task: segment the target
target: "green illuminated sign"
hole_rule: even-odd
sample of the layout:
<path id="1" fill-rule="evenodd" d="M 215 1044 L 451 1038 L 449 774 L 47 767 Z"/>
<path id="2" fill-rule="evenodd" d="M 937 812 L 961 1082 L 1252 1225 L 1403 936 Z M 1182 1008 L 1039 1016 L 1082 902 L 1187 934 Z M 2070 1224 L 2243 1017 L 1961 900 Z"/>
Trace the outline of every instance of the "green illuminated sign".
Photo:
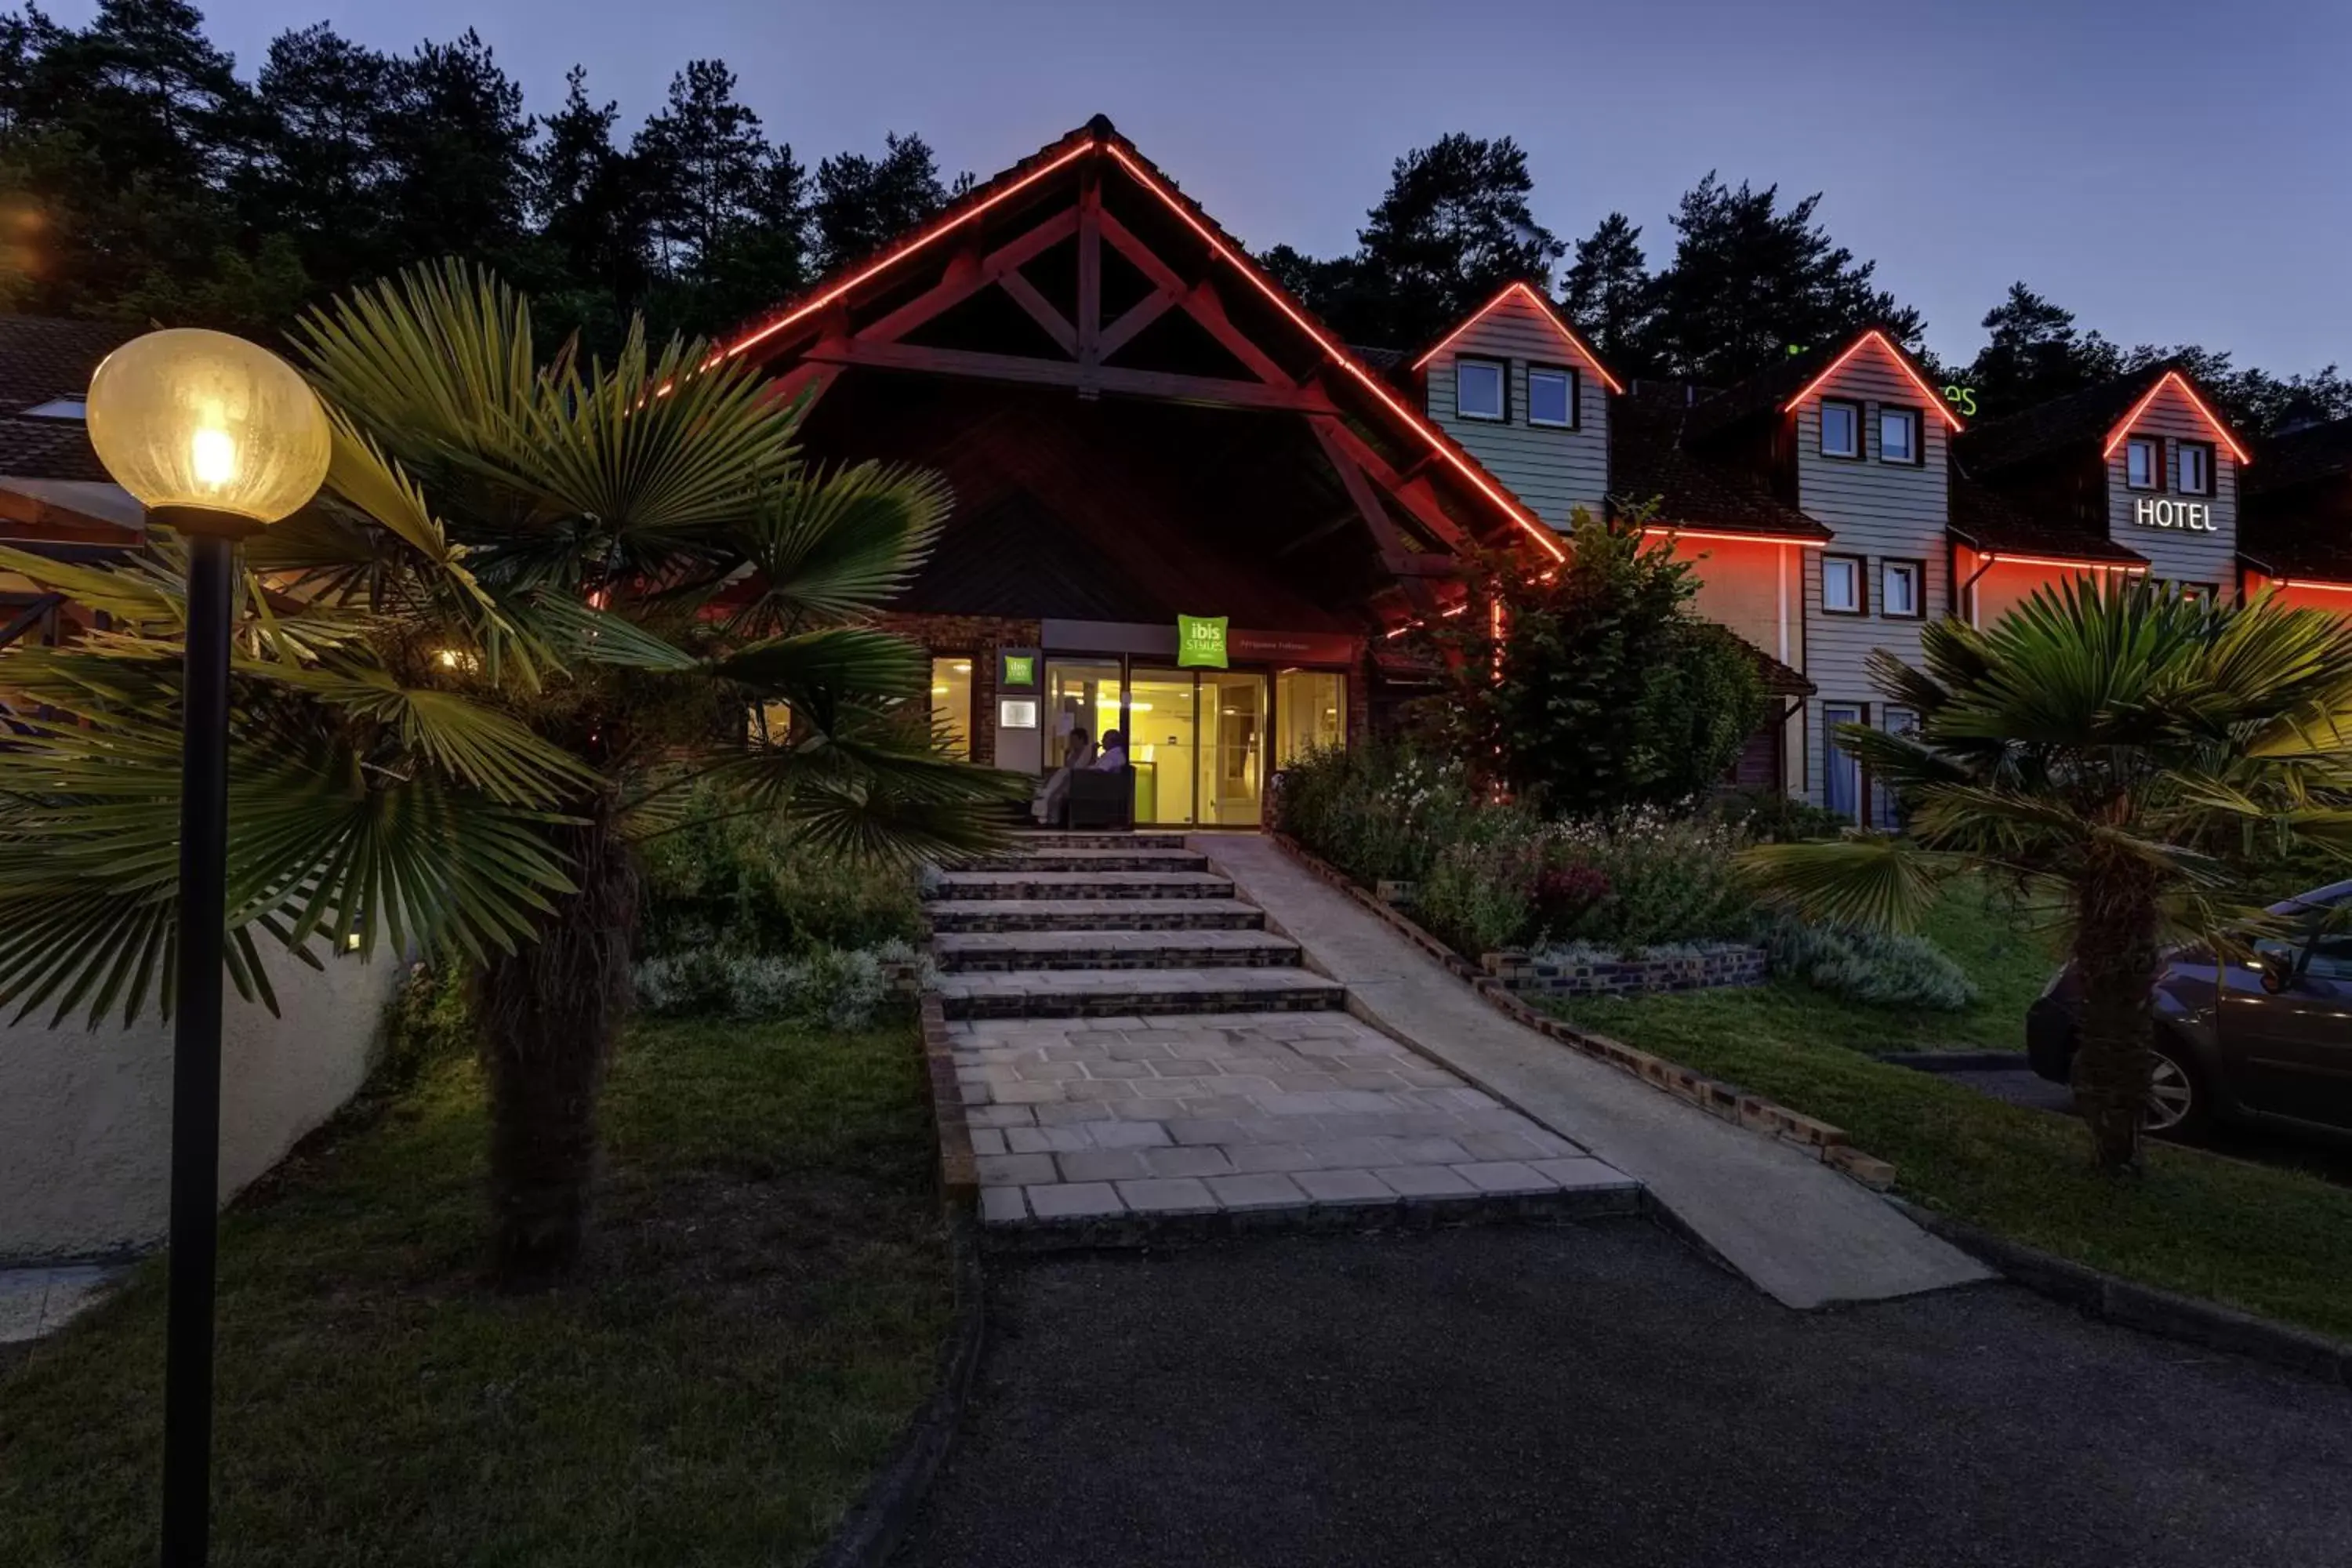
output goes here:
<path id="1" fill-rule="evenodd" d="M 1228 617 L 1192 616 L 1180 614 L 1177 619 L 1179 668 L 1223 668 L 1228 667 L 1227 642 Z"/>
<path id="2" fill-rule="evenodd" d="M 1027 688 L 1036 685 L 1035 668 L 1035 656 L 1006 654 L 1003 658 L 1000 685 L 1010 688 Z"/>
<path id="3" fill-rule="evenodd" d="M 1948 402 L 1960 413 L 1973 417 L 1978 412 L 1976 388 L 1949 384 L 1942 389 Z"/>

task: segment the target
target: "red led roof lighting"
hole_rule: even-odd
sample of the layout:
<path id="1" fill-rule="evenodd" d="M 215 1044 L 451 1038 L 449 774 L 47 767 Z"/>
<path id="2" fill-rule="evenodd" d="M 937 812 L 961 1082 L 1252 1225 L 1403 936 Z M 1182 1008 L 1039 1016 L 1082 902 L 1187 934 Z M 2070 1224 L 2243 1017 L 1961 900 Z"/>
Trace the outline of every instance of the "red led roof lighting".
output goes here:
<path id="1" fill-rule="evenodd" d="M 1957 434 L 1965 428 L 1944 399 L 1919 374 L 1905 353 L 1879 329 L 1870 329 L 1855 340 L 1843 353 L 1783 406 L 1782 413 L 1793 411 L 1864 348 L 1874 342 L 1919 391 L 1922 395 Z"/>
<path id="2" fill-rule="evenodd" d="M 2180 371 L 2169 369 L 2156 382 L 2112 431 L 2103 451 L 2103 457 L 2111 457 L 2140 417 L 2168 385 L 2176 385 L 2242 467 L 2251 463 L 2251 456 L 2199 395 Z"/>
<path id="3" fill-rule="evenodd" d="M 1587 361 L 1611 391 L 1622 395 L 1624 388 L 1599 360 L 1597 355 L 1569 325 L 1556 307 L 1525 281 L 1513 281 L 1467 318 L 1410 367 L 1418 371 L 1468 330 L 1516 293 L 1524 295 Z"/>
<path id="4" fill-rule="evenodd" d="M 732 358 L 844 297 L 863 283 L 941 237 L 968 224 L 1024 190 L 1096 149 L 1099 144 L 1089 138 L 992 195 L 935 224 L 932 227 L 919 232 L 856 273 L 741 339 L 724 351 L 723 357 Z"/>
<path id="5" fill-rule="evenodd" d="M 1644 536 L 1669 535 L 1674 537 L 1795 546 L 1812 549 L 1824 548 L 1828 541 L 1793 536 L 1676 527 L 1669 525 L 1645 525 L 1642 531 Z"/>
<path id="6" fill-rule="evenodd" d="M 1114 142 L 1100 144 L 1141 185 L 1157 196 L 1220 258 L 1230 263 L 1273 304 L 1303 331 L 1340 367 L 1400 416 L 1442 458 L 1475 489 L 1487 497 L 1554 559 L 1565 560 L 1567 552 L 1550 531 L 1507 492 L 1501 489 L 1419 414 L 1395 396 L 1379 377 L 1290 302 L 1280 289 L 1192 214 L 1184 202 Z"/>

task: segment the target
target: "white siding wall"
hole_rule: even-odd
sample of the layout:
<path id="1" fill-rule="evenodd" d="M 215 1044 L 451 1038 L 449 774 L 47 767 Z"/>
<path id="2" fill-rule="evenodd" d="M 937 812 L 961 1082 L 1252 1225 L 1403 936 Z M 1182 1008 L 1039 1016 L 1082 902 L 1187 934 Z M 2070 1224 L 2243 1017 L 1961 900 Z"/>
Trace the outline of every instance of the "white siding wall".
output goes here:
<path id="1" fill-rule="evenodd" d="M 1426 366 L 1426 413 L 1543 521 L 1564 531 L 1576 506 L 1600 515 L 1609 489 L 1608 389 L 1593 362 L 1576 348 L 1538 306 L 1514 294 L 1487 312 L 1441 351 Z M 1507 361 L 1509 367 L 1509 421 L 1506 424 L 1459 418 L 1454 397 L 1454 360 L 1458 355 Z M 1580 373 L 1578 426 L 1574 430 L 1528 425 L 1527 374 L 1529 363 L 1569 366 Z"/>
<path id="2" fill-rule="evenodd" d="M 2155 578 L 2212 585 L 2226 598 L 2236 592 L 2237 465 L 2226 447 L 2178 387 L 2168 385 L 2141 415 L 2129 434 L 2160 437 L 2165 443 L 2166 488 L 2160 492 L 2135 491 L 2126 488 L 2128 441 L 2119 442 L 2105 462 L 2110 536 L 2114 541 L 2147 557 Z M 2137 525 L 2135 520 L 2138 500 L 2209 500 L 2214 532 Z M 2177 440 L 2204 442 L 2214 447 L 2214 493 L 2210 498 L 2183 497 L 2177 489 Z"/>
<path id="3" fill-rule="evenodd" d="M 1887 559 L 1924 563 L 1923 606 L 1929 619 L 1945 614 L 1948 594 L 1947 428 L 1934 404 L 1884 353 L 1865 349 L 1798 409 L 1799 508 L 1835 533 L 1826 553 L 1866 556 L 1867 615 L 1826 615 L 1822 608 L 1822 551 L 1804 550 L 1805 671 L 1819 689 L 1808 704 L 1803 736 L 1802 795 L 1819 804 L 1823 795 L 1822 704 L 1867 703 L 1872 723 L 1878 723 L 1879 700 L 1864 674 L 1868 652 L 1883 646 L 1908 661 L 1919 661 L 1922 620 L 1884 616 L 1881 565 Z M 1864 403 L 1864 461 L 1823 458 L 1820 451 L 1820 401 L 1824 396 Z M 1917 466 L 1879 462 L 1878 409 L 1882 402 L 1916 409 L 1920 416 L 1925 461 Z"/>

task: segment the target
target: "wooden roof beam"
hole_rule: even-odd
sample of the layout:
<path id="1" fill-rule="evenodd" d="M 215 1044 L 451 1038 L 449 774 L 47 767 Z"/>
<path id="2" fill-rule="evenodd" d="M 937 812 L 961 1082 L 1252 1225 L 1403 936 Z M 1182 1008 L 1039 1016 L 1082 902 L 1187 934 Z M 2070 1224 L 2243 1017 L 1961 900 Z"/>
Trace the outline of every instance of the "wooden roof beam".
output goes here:
<path id="1" fill-rule="evenodd" d="M 1247 408 L 1277 410 L 1336 418 L 1339 411 L 1325 395 L 1315 389 L 1269 386 L 1258 382 L 1030 358 L 1022 356 L 893 342 L 874 342 L 859 338 L 822 341 L 803 356 L 809 361 L 840 365 L 917 371 L 987 380 L 1067 387 L 1085 395 L 1104 391 Z"/>

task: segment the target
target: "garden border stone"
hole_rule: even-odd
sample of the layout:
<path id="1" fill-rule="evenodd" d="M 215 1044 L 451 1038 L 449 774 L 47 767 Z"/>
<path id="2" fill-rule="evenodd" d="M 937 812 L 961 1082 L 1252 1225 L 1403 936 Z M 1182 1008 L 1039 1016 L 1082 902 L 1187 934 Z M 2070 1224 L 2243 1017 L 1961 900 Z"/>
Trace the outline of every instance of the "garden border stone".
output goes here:
<path id="1" fill-rule="evenodd" d="M 1888 1199 L 1922 1227 L 1968 1252 L 2013 1283 L 2099 1320 L 2170 1340 L 2237 1355 L 2352 1388 L 2352 1345 L 2237 1310 L 2134 1282 L 2007 1238 L 1904 1199 Z"/>
<path id="2" fill-rule="evenodd" d="M 1769 975 L 1769 953 L 1763 947 L 1743 942 L 1698 943 L 1696 954 L 1566 961 L 1520 950 L 1483 952 L 1479 963 L 1486 976 L 1514 994 L 1573 996 L 1676 994 L 1700 990 L 1749 987 L 1762 984 Z"/>
<path id="3" fill-rule="evenodd" d="M 1429 932 L 1282 832 L 1269 830 L 1265 836 L 1305 870 L 1346 895 L 1434 960 L 1498 1012 L 1543 1036 L 1625 1072 L 1716 1117 L 1791 1143 L 1872 1190 L 1884 1194 L 1894 1185 L 1897 1173 L 1894 1164 L 1853 1147 L 1844 1130 L 1612 1038 L 1578 1028 L 1534 1008 Z"/>

